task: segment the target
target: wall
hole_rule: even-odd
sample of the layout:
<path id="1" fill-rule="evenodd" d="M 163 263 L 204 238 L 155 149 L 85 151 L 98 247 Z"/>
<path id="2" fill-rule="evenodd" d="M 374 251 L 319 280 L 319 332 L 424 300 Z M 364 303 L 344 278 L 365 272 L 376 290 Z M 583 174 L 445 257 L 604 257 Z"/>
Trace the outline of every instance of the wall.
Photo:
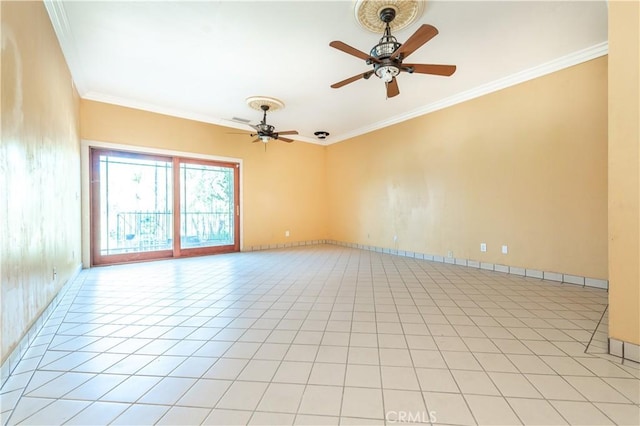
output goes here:
<path id="1" fill-rule="evenodd" d="M 640 202 L 640 56 L 640 4 L 636 1 L 610 1 L 609 6 L 609 38 L 610 42 L 609 79 L 609 244 L 610 303 L 609 320 L 609 334 L 611 338 L 640 345 Z"/>
<path id="2" fill-rule="evenodd" d="M 1 330 L 1 359 L 3 363 L 23 336 L 65 283 L 77 270 L 80 260 L 80 172 L 78 126 L 79 100 L 44 6 L 41 2 L 1 2 L 2 54 L 2 124 L 0 152 L 0 210 Z M 54 279 L 54 267 L 57 273 Z"/>
<path id="3" fill-rule="evenodd" d="M 101 141 L 140 147 L 155 148 L 242 159 L 241 179 L 243 184 L 242 214 L 243 226 L 242 243 L 244 249 L 257 246 L 326 239 L 327 225 L 325 179 L 325 147 L 301 142 L 286 143 L 279 141 L 268 142 L 266 151 L 263 143 L 252 143 L 248 135 L 230 134 L 239 130 L 93 101 L 81 100 L 81 138 L 90 141 Z M 290 230 L 290 237 L 285 237 L 285 230 Z"/>
<path id="4" fill-rule="evenodd" d="M 607 279 L 607 59 L 603 57 L 516 86 L 327 147 L 327 168 L 330 239 L 373 246 L 446 256 L 452 251 L 454 257 L 601 279 Z M 480 253 L 480 242 L 487 243 L 487 253 Z M 501 254 L 502 244 L 508 245 L 508 255 Z"/>
<path id="5" fill-rule="evenodd" d="M 458 257 L 607 279 L 607 58 L 602 58 L 326 148 L 302 143 L 270 143 L 267 150 L 217 126 L 89 101 L 80 102 L 81 137 L 85 139 L 239 158 L 243 159 L 244 246 L 250 246 L 325 238 L 444 255 L 450 250 Z M 38 2 L 2 2 L 2 142 L 0 153 L 1 346 L 3 360 L 73 272 L 79 263 L 80 241 L 78 98 L 43 5 Z M 632 82 L 624 69 L 638 65 L 636 36 L 630 59 L 617 56 L 609 88 L 612 92 L 610 111 L 634 116 L 612 121 L 610 156 L 612 195 L 608 205 L 611 216 L 609 235 L 611 270 L 611 336 L 638 343 L 638 268 L 638 217 L 637 90 L 628 90 Z M 637 3 L 634 23 L 625 24 L 611 34 L 613 50 L 624 31 L 637 31 Z M 616 24 L 628 13 L 610 6 Z M 508 243 L 510 251 L 505 257 L 499 253 L 499 245 Z M 479 253 L 479 242 L 488 243 L 488 253 Z M 630 230 L 631 239 L 617 238 Z"/>

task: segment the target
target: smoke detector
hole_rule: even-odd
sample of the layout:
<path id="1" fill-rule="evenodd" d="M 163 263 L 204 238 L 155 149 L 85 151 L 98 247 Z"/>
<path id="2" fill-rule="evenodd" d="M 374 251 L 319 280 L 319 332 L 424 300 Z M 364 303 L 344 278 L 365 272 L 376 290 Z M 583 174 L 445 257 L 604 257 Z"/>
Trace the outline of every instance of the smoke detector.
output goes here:
<path id="1" fill-rule="evenodd" d="M 318 139 L 322 140 L 327 139 L 325 138 L 329 136 L 329 132 L 323 131 L 317 131 L 313 133 Z"/>

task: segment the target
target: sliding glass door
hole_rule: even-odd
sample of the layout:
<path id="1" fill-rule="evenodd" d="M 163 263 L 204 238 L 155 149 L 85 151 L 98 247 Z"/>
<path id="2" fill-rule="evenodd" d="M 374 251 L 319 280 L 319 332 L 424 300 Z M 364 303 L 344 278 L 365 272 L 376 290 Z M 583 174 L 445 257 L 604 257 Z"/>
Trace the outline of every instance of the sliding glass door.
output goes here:
<path id="1" fill-rule="evenodd" d="M 234 169 L 226 166 L 216 166 L 205 164 L 180 162 L 180 211 L 181 249 L 230 245 L 234 243 L 235 213 Z"/>
<path id="2" fill-rule="evenodd" d="M 109 150 L 91 149 L 92 264 L 99 265 L 194 255 L 239 251 L 239 196 L 238 185 L 239 169 L 238 164 L 142 154 Z"/>

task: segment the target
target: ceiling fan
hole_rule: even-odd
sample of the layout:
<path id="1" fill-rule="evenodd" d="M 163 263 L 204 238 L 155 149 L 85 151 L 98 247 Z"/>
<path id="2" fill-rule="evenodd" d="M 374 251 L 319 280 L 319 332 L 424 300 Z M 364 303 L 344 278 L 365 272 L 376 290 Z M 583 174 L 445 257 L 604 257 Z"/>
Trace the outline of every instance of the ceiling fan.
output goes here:
<path id="1" fill-rule="evenodd" d="M 396 38 L 392 36 L 389 24 L 393 21 L 396 15 L 396 10 L 391 7 L 381 9 L 379 17 L 385 24 L 385 30 L 377 45 L 372 48 L 369 55 L 340 41 L 331 41 L 330 46 L 366 61 L 367 65 L 373 65 L 373 69 L 346 79 L 331 85 L 332 88 L 339 88 L 362 78 L 368 79 L 374 74 L 385 82 L 387 99 L 400 94 L 396 77 L 400 72 L 428 74 L 444 76 L 451 76 L 456 70 L 456 65 L 416 64 L 404 64 L 403 60 L 438 34 L 438 30 L 433 26 L 426 24 L 421 25 L 409 38 L 404 44 L 399 43 Z"/>
<path id="2" fill-rule="evenodd" d="M 267 112 L 270 108 L 269 105 L 264 104 L 259 106 L 263 112 L 263 119 L 259 124 L 255 125 L 248 124 L 249 126 L 255 129 L 257 133 L 252 133 L 250 137 L 258 137 L 251 142 L 260 142 L 266 143 L 273 139 L 274 140 L 280 140 L 289 143 L 294 141 L 281 135 L 297 135 L 298 131 L 291 130 L 276 132 L 274 126 L 267 124 L 266 119 Z"/>

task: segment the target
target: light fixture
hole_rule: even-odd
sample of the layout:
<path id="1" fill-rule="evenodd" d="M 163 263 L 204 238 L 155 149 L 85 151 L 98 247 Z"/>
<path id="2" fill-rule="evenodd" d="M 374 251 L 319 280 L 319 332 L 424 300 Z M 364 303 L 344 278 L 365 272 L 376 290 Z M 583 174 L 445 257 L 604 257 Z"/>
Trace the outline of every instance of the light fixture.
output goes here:
<path id="1" fill-rule="evenodd" d="M 395 76 L 399 74 L 400 71 L 398 67 L 393 65 L 384 65 L 386 66 L 381 66 L 375 69 L 375 74 L 380 78 L 386 83 L 391 82 Z"/>

